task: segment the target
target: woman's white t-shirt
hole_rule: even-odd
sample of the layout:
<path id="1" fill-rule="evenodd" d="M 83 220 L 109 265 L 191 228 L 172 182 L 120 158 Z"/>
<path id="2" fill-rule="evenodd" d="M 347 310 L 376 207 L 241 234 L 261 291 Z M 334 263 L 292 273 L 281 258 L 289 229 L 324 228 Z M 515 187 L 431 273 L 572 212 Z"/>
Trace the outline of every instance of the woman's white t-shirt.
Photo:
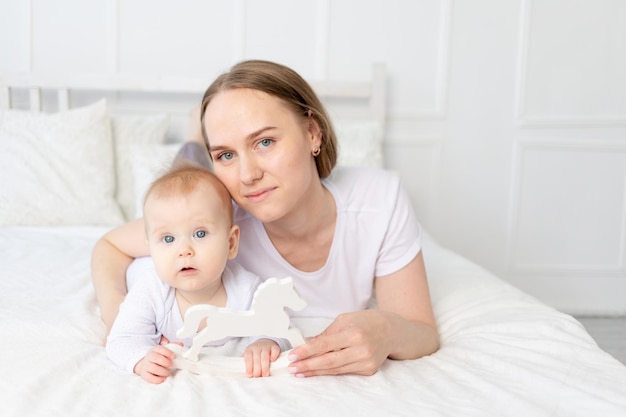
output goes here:
<path id="1" fill-rule="evenodd" d="M 333 195 L 337 209 L 336 227 L 327 262 L 320 270 L 312 272 L 303 272 L 290 265 L 277 251 L 270 240 L 261 222 L 235 204 L 235 222 L 241 229 L 239 251 L 235 261 L 265 280 L 271 277 L 281 278 L 291 276 L 298 292 L 308 303 L 304 310 L 289 313 L 294 318 L 333 318 L 342 313 L 366 309 L 373 294 L 374 277 L 383 277 L 399 270 L 408 264 L 421 250 L 420 229 L 409 198 L 396 175 L 383 170 L 369 168 L 337 167 L 322 183 Z"/>

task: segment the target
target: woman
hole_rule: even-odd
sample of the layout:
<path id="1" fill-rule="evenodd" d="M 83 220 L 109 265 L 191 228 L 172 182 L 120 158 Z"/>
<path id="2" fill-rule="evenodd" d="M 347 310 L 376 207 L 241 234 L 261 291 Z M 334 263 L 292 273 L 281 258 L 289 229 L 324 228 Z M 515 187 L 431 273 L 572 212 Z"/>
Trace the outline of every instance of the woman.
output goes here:
<path id="1" fill-rule="evenodd" d="M 235 222 L 241 229 L 240 251 L 236 259 L 245 268 L 266 279 L 273 276 L 292 276 L 299 292 L 309 305 L 305 310 L 295 313 L 294 317 L 325 317 L 334 320 L 325 330 L 291 352 L 289 371 L 298 376 L 345 374 L 371 375 L 377 371 L 385 359 L 412 359 L 433 353 L 440 346 L 432 308 L 420 244 L 420 230 L 406 193 L 397 178 L 381 170 L 358 168 L 335 168 L 337 156 L 336 138 L 326 111 L 309 85 L 293 70 L 272 62 L 252 60 L 239 63 L 217 78 L 205 93 L 201 106 L 201 129 L 216 174 L 227 188 L 236 204 Z M 92 259 L 92 275 L 104 322 L 109 328 L 126 293 L 125 271 L 133 259 L 148 254 L 142 218 L 107 233 L 95 246 Z M 373 297 L 377 308 L 366 308 Z"/>

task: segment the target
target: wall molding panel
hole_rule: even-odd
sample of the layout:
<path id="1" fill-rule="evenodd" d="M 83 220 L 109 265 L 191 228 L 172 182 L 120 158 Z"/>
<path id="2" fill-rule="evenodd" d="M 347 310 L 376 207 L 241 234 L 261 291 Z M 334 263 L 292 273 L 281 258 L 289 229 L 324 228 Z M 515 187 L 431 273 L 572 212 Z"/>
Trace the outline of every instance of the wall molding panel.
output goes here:
<path id="1" fill-rule="evenodd" d="M 385 159 L 394 161 L 393 167 L 388 168 L 400 175 L 416 210 L 419 221 L 430 230 L 435 225 L 438 205 L 441 180 L 441 166 L 443 147 L 443 136 L 436 134 L 430 135 L 425 134 L 421 135 L 397 135 L 389 137 L 385 142 Z M 405 175 L 408 171 L 412 175 Z"/>
<path id="2" fill-rule="evenodd" d="M 537 30 L 532 20 L 537 17 L 537 6 L 546 6 L 540 2 L 532 0 L 521 0 L 521 9 L 520 14 L 516 90 L 516 121 L 518 126 L 524 128 L 558 128 L 603 127 L 619 127 L 626 126 L 626 112 L 620 111 L 612 113 L 602 112 L 597 114 L 573 113 L 566 111 L 560 111 L 556 114 L 543 114 L 531 111 L 528 101 L 531 92 L 529 87 L 530 81 L 530 62 L 534 52 L 531 40 L 533 30 Z M 603 88 L 604 99 L 613 93 L 607 83 Z M 559 79 L 570 75 L 563 73 L 553 75 Z M 591 80 L 579 79 L 579 85 L 583 85 Z M 626 92 L 626 82 L 619 86 Z M 595 75 L 599 78 L 606 75 L 600 72 Z M 618 81 L 620 76 L 616 75 L 614 81 Z M 622 40 L 623 46 L 626 47 L 626 43 Z"/>
<path id="3" fill-rule="evenodd" d="M 316 14 L 315 18 L 316 22 L 315 45 L 315 68 L 314 75 L 316 79 L 326 80 L 328 76 L 329 43 L 330 31 L 330 0 L 317 0 Z"/>
<path id="4" fill-rule="evenodd" d="M 119 5 L 119 0 L 107 0 L 107 12 L 105 17 L 106 21 L 107 35 L 106 33 L 107 41 L 107 49 L 106 53 L 107 71 L 111 73 L 118 73 L 119 71 L 120 28 Z"/>
<path id="5" fill-rule="evenodd" d="M 434 121 L 446 119 L 447 114 L 448 88 L 450 73 L 451 25 L 453 0 L 439 0 L 439 6 L 438 30 L 437 55 L 435 64 L 436 70 L 434 105 L 431 109 L 400 108 L 396 108 L 390 111 L 388 116 L 390 121 Z"/>
<path id="6" fill-rule="evenodd" d="M 246 0 L 232 0 L 232 6 L 233 22 L 231 34 L 233 41 L 232 59 L 234 63 L 244 59 L 246 55 L 246 47 L 245 43 L 246 35 Z"/>
<path id="7" fill-rule="evenodd" d="M 624 276 L 626 269 L 626 144 L 614 141 L 602 140 L 588 140 L 566 141 L 554 139 L 520 140 L 515 147 L 510 200 L 510 215 L 507 251 L 509 273 L 514 276 L 543 275 L 547 274 L 561 276 Z M 525 207 L 531 206 L 526 200 L 539 197 L 530 195 L 530 191 L 537 192 L 536 187 L 530 189 L 528 184 L 524 185 L 525 178 L 531 175 L 530 171 L 534 168 L 529 166 L 531 153 L 548 155 L 545 161 L 557 157 L 562 158 L 561 162 L 584 155 L 586 161 L 601 171 L 606 162 L 611 162 L 613 171 L 606 170 L 597 176 L 595 183 L 605 182 L 615 179 L 614 173 L 619 172 L 618 182 L 613 183 L 613 202 L 612 219 L 602 218 L 603 210 L 589 214 L 589 218 L 582 217 L 579 221 L 583 223 L 588 220 L 597 226 L 599 222 L 610 222 L 602 225 L 609 230 L 609 224 L 619 226 L 614 229 L 619 232 L 613 241 L 614 257 L 610 260 L 606 259 L 602 262 L 584 262 L 570 257 L 565 263 L 545 258 L 530 262 L 528 254 L 524 255 L 524 244 L 528 248 L 531 243 L 522 241 L 522 223 L 527 224 L 532 217 L 531 209 L 524 213 Z M 567 215 L 565 201 L 561 218 L 556 217 L 555 221 L 562 221 Z M 588 176 L 595 175 L 588 169 L 580 175 Z M 560 173 L 555 172 L 560 169 L 555 165 L 553 174 L 558 177 Z M 580 195 L 581 205 L 588 196 Z M 551 174 L 549 172 L 542 178 L 547 181 Z M 560 258 L 556 251 L 554 258 Z M 591 205 L 590 211 L 597 206 Z M 606 184 L 607 190 L 612 185 Z M 573 227 L 580 226 L 572 223 Z M 581 171 L 586 167 L 580 167 Z"/>

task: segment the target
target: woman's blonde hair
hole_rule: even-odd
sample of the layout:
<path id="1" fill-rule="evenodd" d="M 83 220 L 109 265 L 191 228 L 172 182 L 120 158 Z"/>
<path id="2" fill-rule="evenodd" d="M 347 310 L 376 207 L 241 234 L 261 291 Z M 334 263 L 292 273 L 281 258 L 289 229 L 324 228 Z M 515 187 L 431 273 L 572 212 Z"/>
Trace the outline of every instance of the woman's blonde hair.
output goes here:
<path id="1" fill-rule="evenodd" d="M 322 135 L 319 155 L 315 158 L 317 170 L 321 179 L 327 177 L 335 166 L 337 161 L 337 139 L 330 119 L 322 103 L 310 85 L 295 71 L 283 65 L 268 61 L 258 60 L 247 60 L 236 64 L 227 72 L 220 75 L 208 88 L 204 94 L 201 105 L 200 120 L 202 127 L 202 133 L 205 143 L 209 148 L 209 140 L 204 127 L 204 119 L 207 106 L 215 95 L 221 92 L 233 89 L 244 88 L 254 89 L 278 98 L 288 105 L 296 114 L 305 118 L 313 117 L 318 124 Z"/>

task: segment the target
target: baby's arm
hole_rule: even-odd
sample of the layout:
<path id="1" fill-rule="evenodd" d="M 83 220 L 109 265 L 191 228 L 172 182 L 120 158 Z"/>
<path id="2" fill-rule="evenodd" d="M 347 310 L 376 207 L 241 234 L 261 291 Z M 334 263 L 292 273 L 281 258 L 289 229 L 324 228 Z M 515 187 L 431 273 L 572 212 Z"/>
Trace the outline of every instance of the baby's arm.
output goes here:
<path id="1" fill-rule="evenodd" d="M 246 367 L 246 375 L 249 377 L 261 377 L 270 375 L 270 363 L 275 361 L 278 357 L 281 351 L 279 344 L 274 340 L 262 338 L 257 340 L 249 345 L 243 353 Z"/>
<path id="2" fill-rule="evenodd" d="M 121 368 L 131 373 L 135 373 L 147 380 L 144 374 L 153 367 L 146 367 L 146 363 L 162 364 L 163 360 L 154 358 L 153 352 L 160 353 L 164 359 L 171 353 L 162 351 L 165 347 L 160 345 L 161 334 L 157 330 L 155 324 L 158 319 L 154 300 L 160 300 L 160 304 L 163 304 L 162 298 L 154 294 L 157 290 L 151 283 L 152 277 L 144 276 L 130 290 L 120 309 L 107 340 L 106 351 L 111 360 Z M 161 372 L 154 372 L 158 376 L 163 376 Z"/>

